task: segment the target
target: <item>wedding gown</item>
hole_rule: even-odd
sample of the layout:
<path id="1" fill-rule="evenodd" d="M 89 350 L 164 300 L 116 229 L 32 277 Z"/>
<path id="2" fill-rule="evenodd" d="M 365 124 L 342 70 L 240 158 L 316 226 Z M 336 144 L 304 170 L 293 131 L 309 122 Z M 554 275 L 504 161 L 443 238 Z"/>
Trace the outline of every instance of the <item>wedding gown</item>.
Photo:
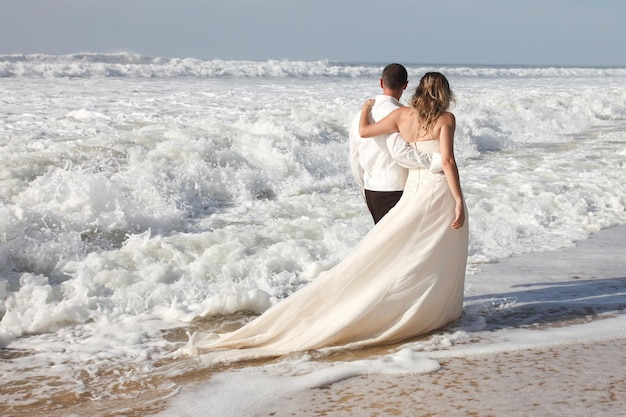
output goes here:
<path id="1" fill-rule="evenodd" d="M 238 330 L 221 336 L 195 333 L 190 339 L 188 347 L 215 362 L 283 355 L 291 352 L 341 347 L 348 348 L 396 342 L 434 330 L 458 318 L 461 314 L 468 245 L 468 222 L 459 230 L 450 227 L 455 215 L 455 202 L 443 173 L 432 173 L 425 169 L 415 169 L 410 171 L 401 200 L 366 236 L 344 260 L 303 288 L 271 307 L 264 313 Z M 428 140 L 413 145 L 426 152 L 438 152 L 439 140 Z"/>

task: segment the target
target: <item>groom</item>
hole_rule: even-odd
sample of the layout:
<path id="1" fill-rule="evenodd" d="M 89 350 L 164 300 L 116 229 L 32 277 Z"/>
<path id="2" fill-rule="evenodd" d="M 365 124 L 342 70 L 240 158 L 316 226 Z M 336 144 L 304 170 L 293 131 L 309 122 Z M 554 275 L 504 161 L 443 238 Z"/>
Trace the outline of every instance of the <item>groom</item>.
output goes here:
<path id="1" fill-rule="evenodd" d="M 354 119 L 349 133 L 350 151 L 350 161 L 352 172 L 359 185 L 375 224 L 398 202 L 401 197 L 408 174 L 408 168 L 424 167 L 434 172 L 440 171 L 440 153 L 431 154 L 418 151 L 404 141 L 398 133 L 387 134 L 368 139 L 361 138 L 359 134 L 359 124 L 360 112 Z M 403 106 L 399 101 L 408 84 L 408 76 L 406 68 L 400 64 L 392 63 L 384 68 L 380 82 L 382 93 L 375 98 L 376 102 L 371 110 L 370 119 L 376 122 L 382 119 L 396 109 Z"/>

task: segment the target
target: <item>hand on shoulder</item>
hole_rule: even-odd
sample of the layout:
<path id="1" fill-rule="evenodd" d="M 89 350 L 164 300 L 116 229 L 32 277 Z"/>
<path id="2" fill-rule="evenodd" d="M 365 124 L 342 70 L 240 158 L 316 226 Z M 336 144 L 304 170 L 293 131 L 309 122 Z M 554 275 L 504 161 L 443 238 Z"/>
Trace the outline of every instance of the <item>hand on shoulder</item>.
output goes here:
<path id="1" fill-rule="evenodd" d="M 362 110 L 368 111 L 372 108 L 375 103 L 375 99 L 373 98 L 371 98 L 366 100 L 362 107 Z"/>

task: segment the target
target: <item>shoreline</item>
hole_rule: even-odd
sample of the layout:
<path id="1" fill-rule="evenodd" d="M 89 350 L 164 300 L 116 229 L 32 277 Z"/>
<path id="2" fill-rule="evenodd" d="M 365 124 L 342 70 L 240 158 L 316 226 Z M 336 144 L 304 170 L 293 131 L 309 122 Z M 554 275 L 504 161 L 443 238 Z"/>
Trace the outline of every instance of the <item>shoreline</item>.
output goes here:
<path id="1" fill-rule="evenodd" d="M 303 392 L 297 397 L 286 398 L 273 408 L 257 415 L 283 417 L 296 415 L 300 417 L 317 416 L 357 417 L 362 416 L 489 416 L 508 417 L 585 416 L 626 417 L 625 401 L 626 395 L 626 354 L 623 348 L 625 338 L 611 340 L 563 345 L 444 359 L 440 361 L 441 368 L 434 372 L 416 375 L 392 375 L 378 374 L 352 378 L 324 387 Z"/>
<path id="2" fill-rule="evenodd" d="M 389 373 L 374 371 L 332 380 L 325 385 L 305 387 L 296 391 L 287 390 L 260 404 L 242 397 L 244 404 L 237 404 L 232 414 L 218 414 L 217 417 L 284 416 L 439 416 L 495 416 L 499 417 L 582 416 L 626 417 L 625 407 L 626 353 L 622 347 L 626 338 L 626 329 L 619 334 L 608 335 L 598 321 L 626 308 L 626 297 L 619 293 L 606 310 L 590 316 L 575 309 L 561 321 L 551 316 L 541 325 L 552 331 L 558 330 L 558 340 L 553 344 L 541 344 L 534 340 L 521 340 L 518 334 L 527 335 L 530 324 L 513 316 L 505 327 L 498 326 L 480 334 L 480 340 L 422 353 L 440 364 L 438 370 L 420 373 Z M 520 297 L 529 286 L 533 291 L 527 297 L 548 294 L 554 296 L 556 290 L 552 289 L 547 293 L 536 292 L 537 285 L 584 282 L 595 297 L 610 297 L 616 292 L 605 285 L 620 285 L 626 278 L 626 260 L 623 256 L 626 224 L 597 232 L 567 248 L 545 253 L 529 253 L 506 258 L 497 263 L 481 265 L 481 270 L 467 277 L 464 311 L 474 314 L 476 305 L 501 296 L 513 289 Z M 32 398 L 31 406 L 0 406 L 0 414 L 8 417 L 24 415 L 39 416 L 137 416 L 160 415 L 171 417 L 194 417 L 207 414 L 197 412 L 206 400 L 206 388 L 219 382 L 225 374 L 249 369 L 262 374 L 266 366 L 280 366 L 280 359 L 206 369 L 194 358 L 180 358 L 154 364 L 151 376 L 140 385 L 119 387 L 123 395 L 107 399 L 107 392 L 85 392 L 79 396 L 71 392 L 50 398 Z M 353 360 L 371 360 L 399 350 L 403 344 L 364 350 L 318 359 L 332 364 L 349 363 Z M 498 295 L 484 293 L 503 273 L 515 277 Z M 560 302 L 572 303 L 569 297 L 562 300 L 540 299 L 532 310 L 542 312 L 541 304 Z M 245 392 L 257 394 L 250 398 L 259 398 L 254 385 Z M 9 395 L 20 388 L 11 387 L 2 394 Z M 591 334 L 581 334 L 580 329 L 592 329 Z M 54 378 L 38 383 L 55 384 Z M 30 381 L 24 381 L 22 389 L 28 389 Z M 444 331 L 455 331 L 455 323 Z M 227 408 L 228 397 L 220 405 Z M 494 350 L 491 341 L 501 348 Z M 597 282 L 607 282 L 598 288 Z M 546 308 L 546 317 L 552 310 Z"/>
<path id="3" fill-rule="evenodd" d="M 505 321 L 479 333 L 480 340 L 446 348 L 420 352 L 425 359 L 438 361 L 439 370 L 416 373 L 388 373 L 377 371 L 330 380 L 324 385 L 311 386 L 296 390 L 286 389 L 269 401 L 250 390 L 250 398 L 256 398 L 258 403 L 224 405 L 230 400 L 223 398 L 220 405 L 230 412 L 219 417 L 281 416 L 351 416 L 482 416 L 510 417 L 581 416 L 626 417 L 626 385 L 626 353 L 623 348 L 626 337 L 626 329 L 620 326 L 626 306 L 623 283 L 626 279 L 626 259 L 623 255 L 626 224 L 595 232 L 571 247 L 548 252 L 521 254 L 482 266 L 480 271 L 468 277 L 465 311 L 473 311 L 477 297 L 482 305 L 513 292 L 523 307 L 500 319 Z M 183 401 L 173 398 L 168 408 L 160 415 L 171 417 L 195 417 L 213 391 L 206 388 L 209 377 L 205 382 L 180 388 Z M 493 288 L 493 281 L 504 275 L 508 278 L 500 294 L 485 294 L 484 289 Z M 386 353 L 382 350 L 355 352 L 353 359 L 369 360 Z M 585 304 L 598 306 L 598 299 L 609 304 L 595 312 Z M 545 331 L 550 331 L 558 340 L 545 343 Z M 524 303 L 529 303 L 534 314 L 529 317 L 524 310 Z M 582 294 L 594 298 L 594 303 L 578 298 Z M 399 346 L 389 347 L 388 352 L 400 350 Z M 443 331 L 455 332 L 454 324 Z M 572 294 L 567 291 L 572 287 L 576 288 Z"/>

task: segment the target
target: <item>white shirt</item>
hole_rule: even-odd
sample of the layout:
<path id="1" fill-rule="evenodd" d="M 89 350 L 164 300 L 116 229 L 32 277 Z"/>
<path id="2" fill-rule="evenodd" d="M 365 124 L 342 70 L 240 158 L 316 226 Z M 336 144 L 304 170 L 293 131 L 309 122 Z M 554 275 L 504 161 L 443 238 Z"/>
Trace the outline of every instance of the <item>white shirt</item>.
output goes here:
<path id="1" fill-rule="evenodd" d="M 354 118 L 349 132 L 350 146 L 350 161 L 352 172 L 362 190 L 381 191 L 403 191 L 408 174 L 407 168 L 424 167 L 434 172 L 441 171 L 441 155 L 421 152 L 406 143 L 398 133 L 381 135 L 371 138 L 362 138 L 359 134 L 360 111 Z M 398 100 L 393 97 L 379 94 L 375 99 L 375 103 L 371 111 L 370 120 L 377 122 L 396 109 L 403 106 Z"/>

